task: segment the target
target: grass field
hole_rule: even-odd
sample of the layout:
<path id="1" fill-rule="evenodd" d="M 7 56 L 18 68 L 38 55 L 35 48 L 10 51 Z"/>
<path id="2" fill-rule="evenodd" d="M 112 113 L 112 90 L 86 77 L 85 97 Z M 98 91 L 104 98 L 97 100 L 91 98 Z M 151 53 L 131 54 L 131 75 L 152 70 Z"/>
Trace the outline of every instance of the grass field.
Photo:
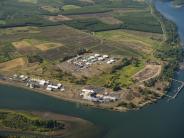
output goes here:
<path id="1" fill-rule="evenodd" d="M 17 50 L 24 53 L 25 54 L 27 53 L 28 54 L 35 51 L 35 52 L 39 50 L 45 52 L 43 51 L 48 51 L 48 50 L 64 46 L 60 43 L 56 43 L 44 41 L 42 41 L 34 39 L 25 39 L 17 42 L 14 42 L 12 43 Z"/>
<path id="2" fill-rule="evenodd" d="M 20 2 L 26 3 L 37 4 L 38 0 L 17 0 Z"/>
<path id="3" fill-rule="evenodd" d="M 151 45 L 149 43 L 145 43 L 144 40 L 143 40 L 139 37 L 140 38 L 136 37 L 138 36 L 132 35 L 129 33 L 125 32 L 122 30 L 118 30 L 114 31 L 108 31 L 96 33 L 96 34 L 98 37 L 106 40 L 110 40 L 110 41 L 124 44 L 128 44 L 125 46 L 129 46 L 126 48 L 128 48 L 138 51 L 148 53 L 150 53 L 152 49 L 151 50 Z"/>
<path id="4" fill-rule="evenodd" d="M 76 9 L 81 8 L 80 6 L 72 5 L 64 5 L 63 8 L 64 11 Z"/>
<path id="5" fill-rule="evenodd" d="M 91 79 L 89 79 L 87 83 L 93 85 L 101 86 L 105 86 L 111 79 L 114 76 L 118 76 L 117 80 L 116 81 L 123 87 L 127 87 L 134 83 L 133 80 L 133 75 L 134 75 L 139 71 L 144 68 L 144 62 L 141 63 L 137 66 L 136 66 L 132 64 L 124 67 L 117 71 L 117 72 L 109 74 L 109 73 L 107 74 L 105 73 L 99 76 L 97 76 Z"/>

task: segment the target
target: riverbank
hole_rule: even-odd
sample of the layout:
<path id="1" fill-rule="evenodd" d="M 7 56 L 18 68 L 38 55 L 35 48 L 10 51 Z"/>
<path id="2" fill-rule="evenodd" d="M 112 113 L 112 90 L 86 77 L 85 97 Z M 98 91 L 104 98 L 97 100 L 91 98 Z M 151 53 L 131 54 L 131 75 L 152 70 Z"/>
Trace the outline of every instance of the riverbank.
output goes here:
<path id="1" fill-rule="evenodd" d="M 121 101 L 113 102 L 115 103 L 104 104 L 92 102 L 86 100 L 70 98 L 63 97 L 61 93 L 59 92 L 52 92 L 42 89 L 39 88 L 31 89 L 30 88 L 25 86 L 24 84 L 16 82 L 12 82 L 4 81 L 0 80 L 0 84 L 3 85 L 11 86 L 15 87 L 20 88 L 34 92 L 42 94 L 56 98 L 60 100 L 66 101 L 74 103 L 81 104 L 82 106 L 86 106 L 95 108 L 107 110 L 119 112 L 126 112 L 132 110 L 138 110 L 146 106 L 147 105 L 152 104 L 156 102 L 160 99 L 163 98 L 164 94 L 159 96 L 160 97 L 150 99 L 136 107 L 132 108 L 129 108 L 125 106 L 118 106 L 116 105 L 122 104 Z"/>
<path id="2" fill-rule="evenodd" d="M 23 115 L 27 116 L 31 118 L 39 118 L 45 120 L 49 120 L 47 121 L 54 120 L 59 121 L 64 123 L 64 129 L 54 131 L 42 132 L 38 132 L 26 130 L 27 131 L 22 132 L 22 130 L 10 128 L 1 128 L 0 126 L 0 132 L 3 132 L 12 133 L 15 135 L 21 133 L 25 134 L 26 135 L 36 136 L 43 137 L 57 137 L 70 138 L 77 136 L 83 135 L 87 135 L 85 133 L 94 129 L 94 125 L 88 121 L 75 117 L 58 114 L 49 112 L 43 112 L 33 111 L 29 112 L 21 111 L 7 110 L 3 109 L 5 110 L 0 110 L 0 113 L 10 113 Z"/>
<path id="3" fill-rule="evenodd" d="M 80 99 L 76 99 L 66 98 L 61 96 L 60 93 L 56 92 L 55 93 L 53 92 L 48 91 L 43 89 L 39 89 L 35 88 L 36 89 L 31 89 L 20 83 L 15 83 L 17 82 L 11 83 L 13 82 L 4 81 L 0 80 L 0 84 L 3 85 L 11 86 L 19 88 L 21 88 L 34 92 L 42 94 L 49 96 L 65 101 L 81 104 L 81 105 L 88 106 L 96 108 L 110 110 L 122 112 L 128 111 L 129 110 L 124 108 L 124 109 L 113 108 L 113 105 L 111 104 L 106 105 L 104 104 L 100 104 L 100 105 L 97 103 L 92 102 L 85 100 Z"/>

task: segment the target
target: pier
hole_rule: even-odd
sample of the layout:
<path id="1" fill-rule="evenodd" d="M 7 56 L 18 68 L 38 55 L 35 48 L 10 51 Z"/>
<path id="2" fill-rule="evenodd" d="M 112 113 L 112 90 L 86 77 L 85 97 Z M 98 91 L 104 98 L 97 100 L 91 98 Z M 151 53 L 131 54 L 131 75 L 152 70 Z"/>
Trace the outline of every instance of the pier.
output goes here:
<path id="1" fill-rule="evenodd" d="M 176 99 L 176 98 L 184 87 L 184 82 L 179 80 L 173 79 L 172 80 L 176 82 L 181 83 L 180 87 L 178 87 L 178 88 L 173 96 L 168 95 L 164 95 L 169 98 L 168 101 L 173 100 L 171 99 Z"/>

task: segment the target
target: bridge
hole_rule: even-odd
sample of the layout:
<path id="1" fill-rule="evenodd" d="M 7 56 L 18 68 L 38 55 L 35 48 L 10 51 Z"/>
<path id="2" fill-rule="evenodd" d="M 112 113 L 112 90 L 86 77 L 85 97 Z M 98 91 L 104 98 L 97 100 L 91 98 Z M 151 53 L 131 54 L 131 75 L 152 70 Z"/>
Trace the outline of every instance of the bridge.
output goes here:
<path id="1" fill-rule="evenodd" d="M 164 95 L 169 98 L 168 101 L 173 100 L 171 99 L 176 99 L 176 98 L 184 87 L 184 82 L 179 80 L 173 79 L 172 80 L 176 82 L 181 83 L 180 87 L 178 87 L 178 88 L 173 96 L 168 95 Z"/>

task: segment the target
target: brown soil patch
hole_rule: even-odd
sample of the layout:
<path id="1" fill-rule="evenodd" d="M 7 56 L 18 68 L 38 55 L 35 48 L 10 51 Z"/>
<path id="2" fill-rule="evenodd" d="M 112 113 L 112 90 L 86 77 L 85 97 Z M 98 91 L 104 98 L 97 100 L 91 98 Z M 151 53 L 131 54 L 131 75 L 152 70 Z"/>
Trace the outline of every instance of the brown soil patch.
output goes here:
<path id="1" fill-rule="evenodd" d="M 60 15 L 56 16 L 47 16 L 46 19 L 47 19 L 54 22 L 63 21 L 67 21 L 72 20 L 72 19 L 66 16 Z"/>
<path id="2" fill-rule="evenodd" d="M 160 65 L 146 65 L 145 68 L 140 71 L 134 75 L 134 79 L 138 80 L 140 82 L 146 81 L 152 78 L 154 78 L 160 75 L 162 68 L 162 66 Z"/>
<path id="3" fill-rule="evenodd" d="M 23 41 L 15 42 L 12 43 L 14 46 L 19 52 L 24 54 L 30 52 L 35 52 L 38 50 L 36 48 L 32 47 L 30 43 L 26 41 L 22 40 Z"/>
<path id="4" fill-rule="evenodd" d="M 55 48 L 65 46 L 63 44 L 57 43 L 47 42 L 49 43 L 44 43 L 36 45 L 34 45 L 34 47 L 42 51 L 47 51 L 47 50 Z"/>
<path id="5" fill-rule="evenodd" d="M 0 71 L 12 71 L 12 70 L 17 68 L 22 67 L 27 63 L 25 59 L 23 58 L 18 58 L 16 59 L 2 63 L 0 65 Z"/>

